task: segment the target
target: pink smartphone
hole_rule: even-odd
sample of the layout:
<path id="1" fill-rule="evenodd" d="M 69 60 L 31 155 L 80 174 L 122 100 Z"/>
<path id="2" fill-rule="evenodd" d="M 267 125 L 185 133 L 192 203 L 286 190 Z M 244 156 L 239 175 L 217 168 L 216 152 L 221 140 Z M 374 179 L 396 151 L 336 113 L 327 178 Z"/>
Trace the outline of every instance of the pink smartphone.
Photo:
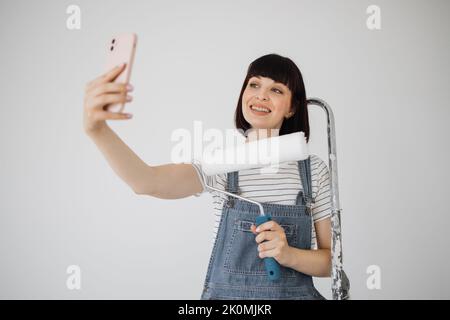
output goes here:
<path id="1" fill-rule="evenodd" d="M 123 33 L 111 38 L 108 44 L 108 52 L 106 62 L 105 71 L 109 71 L 116 66 L 126 62 L 126 68 L 121 72 L 119 76 L 113 80 L 113 82 L 129 84 L 133 64 L 137 41 L 137 36 L 133 33 Z M 113 112 L 122 112 L 124 108 L 125 103 L 116 104 L 111 104 L 106 106 L 106 110 Z"/>

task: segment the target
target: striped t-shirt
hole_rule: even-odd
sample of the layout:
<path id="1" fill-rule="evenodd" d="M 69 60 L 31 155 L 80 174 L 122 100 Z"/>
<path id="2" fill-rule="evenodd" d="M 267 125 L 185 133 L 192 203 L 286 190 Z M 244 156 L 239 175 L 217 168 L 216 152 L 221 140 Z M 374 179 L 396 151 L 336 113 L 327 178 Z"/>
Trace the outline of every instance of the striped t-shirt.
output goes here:
<path id="1" fill-rule="evenodd" d="M 241 170 L 239 172 L 239 187 L 241 191 L 240 196 L 259 202 L 280 204 L 285 205 L 295 205 L 297 196 L 300 190 L 303 190 L 297 163 L 296 161 L 280 163 L 275 173 L 266 172 L 262 172 L 260 168 Z M 312 236 L 311 249 L 317 249 L 317 244 L 314 223 L 331 216 L 329 174 L 328 167 L 322 159 L 315 155 L 311 155 L 311 165 L 312 195 L 315 200 L 312 209 L 313 222 L 312 227 Z M 199 163 L 192 163 L 198 174 L 204 190 L 194 196 L 200 196 L 203 192 L 208 191 L 212 194 L 213 200 L 215 220 L 213 234 L 213 244 L 217 235 L 223 205 L 229 196 L 210 189 L 205 189 L 203 177 L 206 180 L 207 184 L 220 190 L 224 190 L 227 182 L 227 174 L 220 174 L 212 176 L 206 176 Z"/>

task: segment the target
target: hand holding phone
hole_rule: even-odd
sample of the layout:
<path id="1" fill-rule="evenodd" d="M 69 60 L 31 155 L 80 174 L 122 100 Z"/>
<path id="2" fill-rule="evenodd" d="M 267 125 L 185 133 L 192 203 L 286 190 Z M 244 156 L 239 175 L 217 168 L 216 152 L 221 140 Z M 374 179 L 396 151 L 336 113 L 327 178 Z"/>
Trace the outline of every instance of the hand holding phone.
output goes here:
<path id="1" fill-rule="evenodd" d="M 124 33 L 112 37 L 108 44 L 108 52 L 106 62 L 105 71 L 109 71 L 115 67 L 124 63 L 126 64 L 125 69 L 115 78 L 110 82 L 126 84 L 129 84 L 133 65 L 137 41 L 137 36 L 133 33 Z M 105 108 L 111 112 L 122 112 L 126 102 L 122 102 L 106 105 Z"/>

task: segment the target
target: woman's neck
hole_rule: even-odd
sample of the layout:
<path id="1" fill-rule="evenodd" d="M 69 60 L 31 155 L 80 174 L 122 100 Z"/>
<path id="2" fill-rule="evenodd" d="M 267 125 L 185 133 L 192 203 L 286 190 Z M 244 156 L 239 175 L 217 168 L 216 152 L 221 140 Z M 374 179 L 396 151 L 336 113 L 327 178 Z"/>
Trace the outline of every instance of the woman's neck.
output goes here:
<path id="1" fill-rule="evenodd" d="M 272 137 L 277 136 L 279 136 L 279 129 L 260 129 L 252 128 L 247 131 L 247 134 L 246 143 L 249 142 Z"/>

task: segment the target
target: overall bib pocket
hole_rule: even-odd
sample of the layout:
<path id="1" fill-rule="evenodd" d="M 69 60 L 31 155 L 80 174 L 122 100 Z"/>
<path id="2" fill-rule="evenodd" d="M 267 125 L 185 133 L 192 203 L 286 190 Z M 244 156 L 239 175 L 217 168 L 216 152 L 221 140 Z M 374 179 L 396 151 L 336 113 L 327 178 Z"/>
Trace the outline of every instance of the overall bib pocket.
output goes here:
<path id="1" fill-rule="evenodd" d="M 226 253 L 224 263 L 224 268 L 226 272 L 244 275 L 253 275 L 266 276 L 266 272 L 263 259 L 258 256 L 257 244 L 255 240 L 255 236 L 251 231 L 251 225 L 255 223 L 255 220 L 238 218 L 234 220 L 233 229 L 231 235 L 228 239 L 225 239 L 225 247 Z M 297 247 L 297 226 L 295 223 L 277 222 L 284 228 L 289 246 Z M 281 270 L 281 277 L 295 277 L 295 272 L 293 269 L 280 266 Z"/>

